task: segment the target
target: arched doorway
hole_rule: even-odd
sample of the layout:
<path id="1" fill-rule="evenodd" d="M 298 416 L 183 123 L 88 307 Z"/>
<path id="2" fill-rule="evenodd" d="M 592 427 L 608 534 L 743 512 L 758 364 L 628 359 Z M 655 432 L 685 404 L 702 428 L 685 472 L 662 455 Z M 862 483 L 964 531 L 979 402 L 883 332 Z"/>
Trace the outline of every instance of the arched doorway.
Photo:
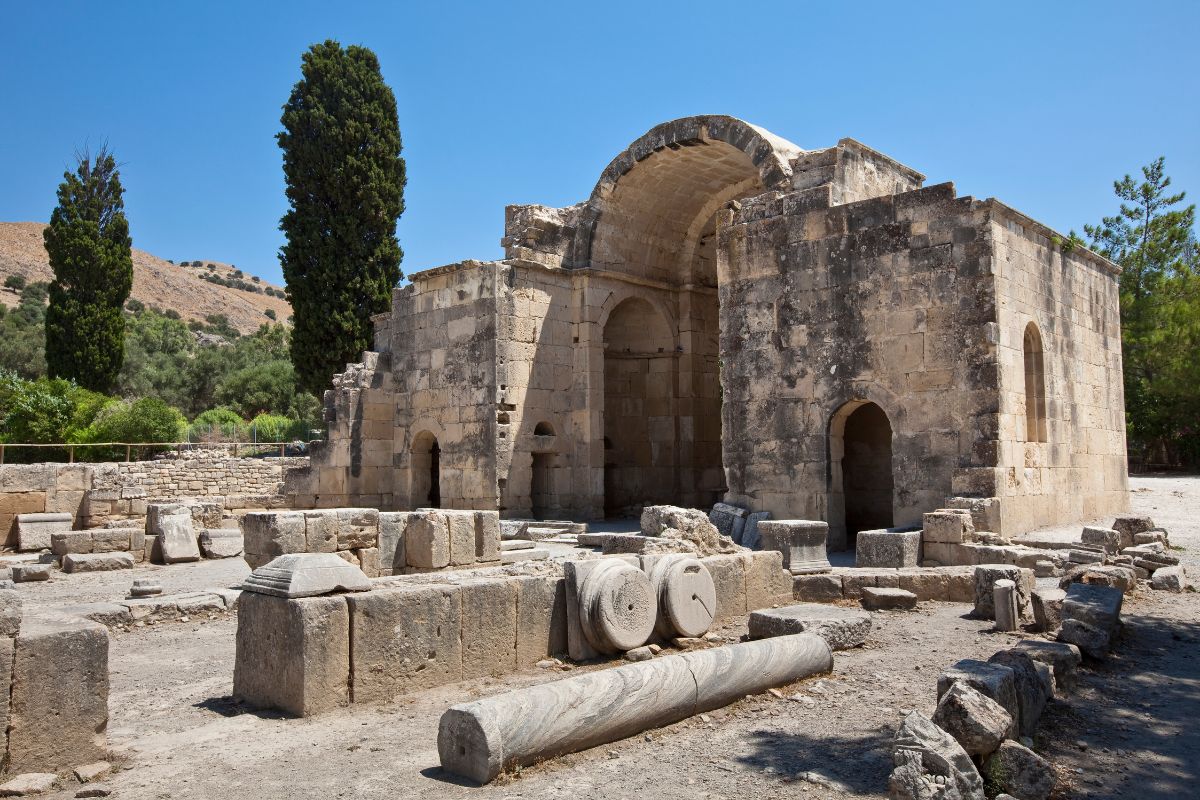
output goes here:
<path id="1" fill-rule="evenodd" d="M 604 326 L 604 400 L 603 427 L 606 444 L 604 465 L 605 513 L 607 517 L 636 516 L 643 505 L 671 502 L 676 494 L 676 432 L 673 388 L 676 371 L 674 340 L 669 325 L 661 313 L 644 298 L 631 297 L 618 304 L 609 316 Z"/>
<path id="2" fill-rule="evenodd" d="M 410 467 L 410 501 L 413 508 L 441 508 L 440 481 L 440 448 L 436 437 L 428 431 L 423 431 L 414 438 L 411 450 Z"/>
<path id="3" fill-rule="evenodd" d="M 892 429 L 886 413 L 874 402 L 854 401 L 842 407 L 832 418 L 830 434 L 830 512 L 831 533 L 836 530 L 841 543 L 853 550 L 858 531 L 893 527 L 894 523 L 894 482 L 892 462 Z"/>

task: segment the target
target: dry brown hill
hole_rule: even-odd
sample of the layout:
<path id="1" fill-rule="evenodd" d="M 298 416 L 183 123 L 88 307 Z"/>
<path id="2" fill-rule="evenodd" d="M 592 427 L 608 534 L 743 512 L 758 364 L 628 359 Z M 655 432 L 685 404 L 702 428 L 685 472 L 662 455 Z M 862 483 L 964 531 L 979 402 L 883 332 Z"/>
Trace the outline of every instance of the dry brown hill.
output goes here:
<path id="1" fill-rule="evenodd" d="M 177 265 L 135 248 L 132 253 L 134 272 L 132 298 L 150 306 L 177 311 L 185 321 L 195 320 L 204 321 L 207 315 L 225 314 L 232 325 L 244 334 L 252 332 L 269 319 L 264 312 L 273 309 L 278 321 L 284 322 L 293 312 L 285 299 L 217 284 L 204 279 L 203 274 L 215 274 L 224 279 L 235 279 L 234 268 L 229 265 L 205 261 L 203 268 Z M 28 282 L 50 281 L 53 277 L 43 243 L 44 224 L 30 222 L 0 223 L 0 286 L 8 275 L 23 275 Z M 16 305 L 20 293 L 0 288 L 0 302 L 11 307 Z M 261 281 L 253 285 L 282 289 Z M 252 278 L 247 274 L 242 280 L 253 284 Z M 215 269 L 207 269 L 210 263 Z"/>

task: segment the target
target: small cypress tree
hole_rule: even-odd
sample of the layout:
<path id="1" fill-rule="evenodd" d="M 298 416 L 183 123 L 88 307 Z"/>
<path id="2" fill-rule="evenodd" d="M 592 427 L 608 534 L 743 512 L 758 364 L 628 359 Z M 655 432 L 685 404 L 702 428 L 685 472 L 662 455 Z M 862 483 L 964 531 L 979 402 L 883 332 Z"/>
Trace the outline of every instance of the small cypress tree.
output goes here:
<path id="1" fill-rule="evenodd" d="M 122 309 L 132 289 L 133 271 L 128 223 L 124 213 L 123 193 L 116 161 L 103 146 L 93 159 L 86 152 L 79 156 L 75 173 L 67 172 L 58 190 L 58 203 L 44 232 L 44 242 L 55 278 L 49 288 L 49 306 L 46 313 L 46 360 L 49 376 L 71 379 L 88 390 L 105 393 L 111 391 L 124 360 L 124 336 L 125 322 Z"/>
<path id="2" fill-rule="evenodd" d="M 406 179 L 395 97 L 383 80 L 375 53 L 361 46 L 344 47 L 331 40 L 312 46 L 302 57 L 302 78 L 294 87 L 282 114 L 283 131 L 276 137 L 281 148 L 290 207 L 280 222 L 287 241 L 279 254 L 294 317 L 291 351 L 298 387 L 318 395 L 330 385 L 330 377 L 371 346 L 373 335 L 371 316 L 389 309 L 392 290 L 400 280 L 402 252 L 395 236 L 396 222 L 404 210 L 403 193 Z"/>

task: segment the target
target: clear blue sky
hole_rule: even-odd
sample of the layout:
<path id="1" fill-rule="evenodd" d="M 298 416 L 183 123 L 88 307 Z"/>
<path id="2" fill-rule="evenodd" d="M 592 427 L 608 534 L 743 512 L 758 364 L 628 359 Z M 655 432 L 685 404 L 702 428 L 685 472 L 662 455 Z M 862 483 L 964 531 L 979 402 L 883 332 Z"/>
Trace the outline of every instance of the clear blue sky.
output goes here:
<path id="1" fill-rule="evenodd" d="M 327 37 L 374 48 L 398 100 L 409 180 L 399 231 L 406 273 L 466 258 L 498 258 L 505 203 L 564 205 L 585 200 L 604 165 L 631 141 L 658 122 L 699 112 L 743 117 L 807 148 L 827 147 L 843 136 L 856 138 L 927 174 L 929 184 L 953 179 L 962 195 L 994 196 L 1064 232 L 1115 210 L 1111 181 L 1162 154 L 1177 187 L 1200 199 L 1200 2 L 976 2 L 592 3 L 39 2 L 0 0 L 5 35 L 0 55 L 0 221 L 48 220 L 60 176 L 75 149 L 107 140 L 121 162 L 134 245 L 170 259 L 219 259 L 278 282 L 279 218 L 285 208 L 277 133 L 281 107 L 298 76 L 301 52 Z"/>

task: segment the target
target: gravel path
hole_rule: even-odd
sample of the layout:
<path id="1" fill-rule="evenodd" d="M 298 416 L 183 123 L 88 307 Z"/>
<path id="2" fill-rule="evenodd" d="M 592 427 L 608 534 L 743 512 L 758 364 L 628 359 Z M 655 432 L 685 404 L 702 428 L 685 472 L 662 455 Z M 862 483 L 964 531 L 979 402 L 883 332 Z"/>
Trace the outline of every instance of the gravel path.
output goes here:
<path id="1" fill-rule="evenodd" d="M 927 602 L 916 612 L 880 613 L 865 648 L 837 654 L 834 674 L 785 688 L 780 699 L 769 694 L 749 698 L 722 710 L 610 745 L 545 763 L 483 788 L 463 787 L 438 769 L 435 732 L 441 711 L 455 702 L 559 677 L 561 673 L 533 670 L 501 679 L 459 683 L 382 706 L 339 711 L 300 721 L 247 712 L 230 701 L 236 618 L 162 624 L 112 637 L 109 744 L 122 756 L 124 768 L 103 783 L 116 797 L 127 798 L 462 798 L 677 798 L 886 798 L 890 742 L 902 715 L 913 708 L 932 714 L 937 676 L 944 667 L 964 657 L 985 658 L 1019 637 L 989 632 L 990 623 L 968 619 L 966 605 Z M 1200 594 L 1162 596 L 1146 590 L 1127 600 L 1127 636 L 1110 664 L 1083 673 L 1077 693 L 1066 703 L 1052 701 L 1039 732 L 1037 747 L 1062 769 L 1064 798 L 1193 796 L 1197 782 L 1200 729 L 1191 722 L 1200 715 Z M 1154 515 L 1193 564 L 1200 549 L 1200 478 L 1138 478 L 1133 480 L 1133 510 Z M 73 576 L 42 587 L 21 586 L 30 605 L 116 599 L 133 578 L 127 572 L 120 577 Z M 211 562 L 193 567 L 139 568 L 160 578 L 169 592 L 236 584 L 245 570 L 239 562 Z M 76 787 L 46 797 L 72 798 Z M 721 632 L 732 638 L 743 631 L 732 626 Z"/>

